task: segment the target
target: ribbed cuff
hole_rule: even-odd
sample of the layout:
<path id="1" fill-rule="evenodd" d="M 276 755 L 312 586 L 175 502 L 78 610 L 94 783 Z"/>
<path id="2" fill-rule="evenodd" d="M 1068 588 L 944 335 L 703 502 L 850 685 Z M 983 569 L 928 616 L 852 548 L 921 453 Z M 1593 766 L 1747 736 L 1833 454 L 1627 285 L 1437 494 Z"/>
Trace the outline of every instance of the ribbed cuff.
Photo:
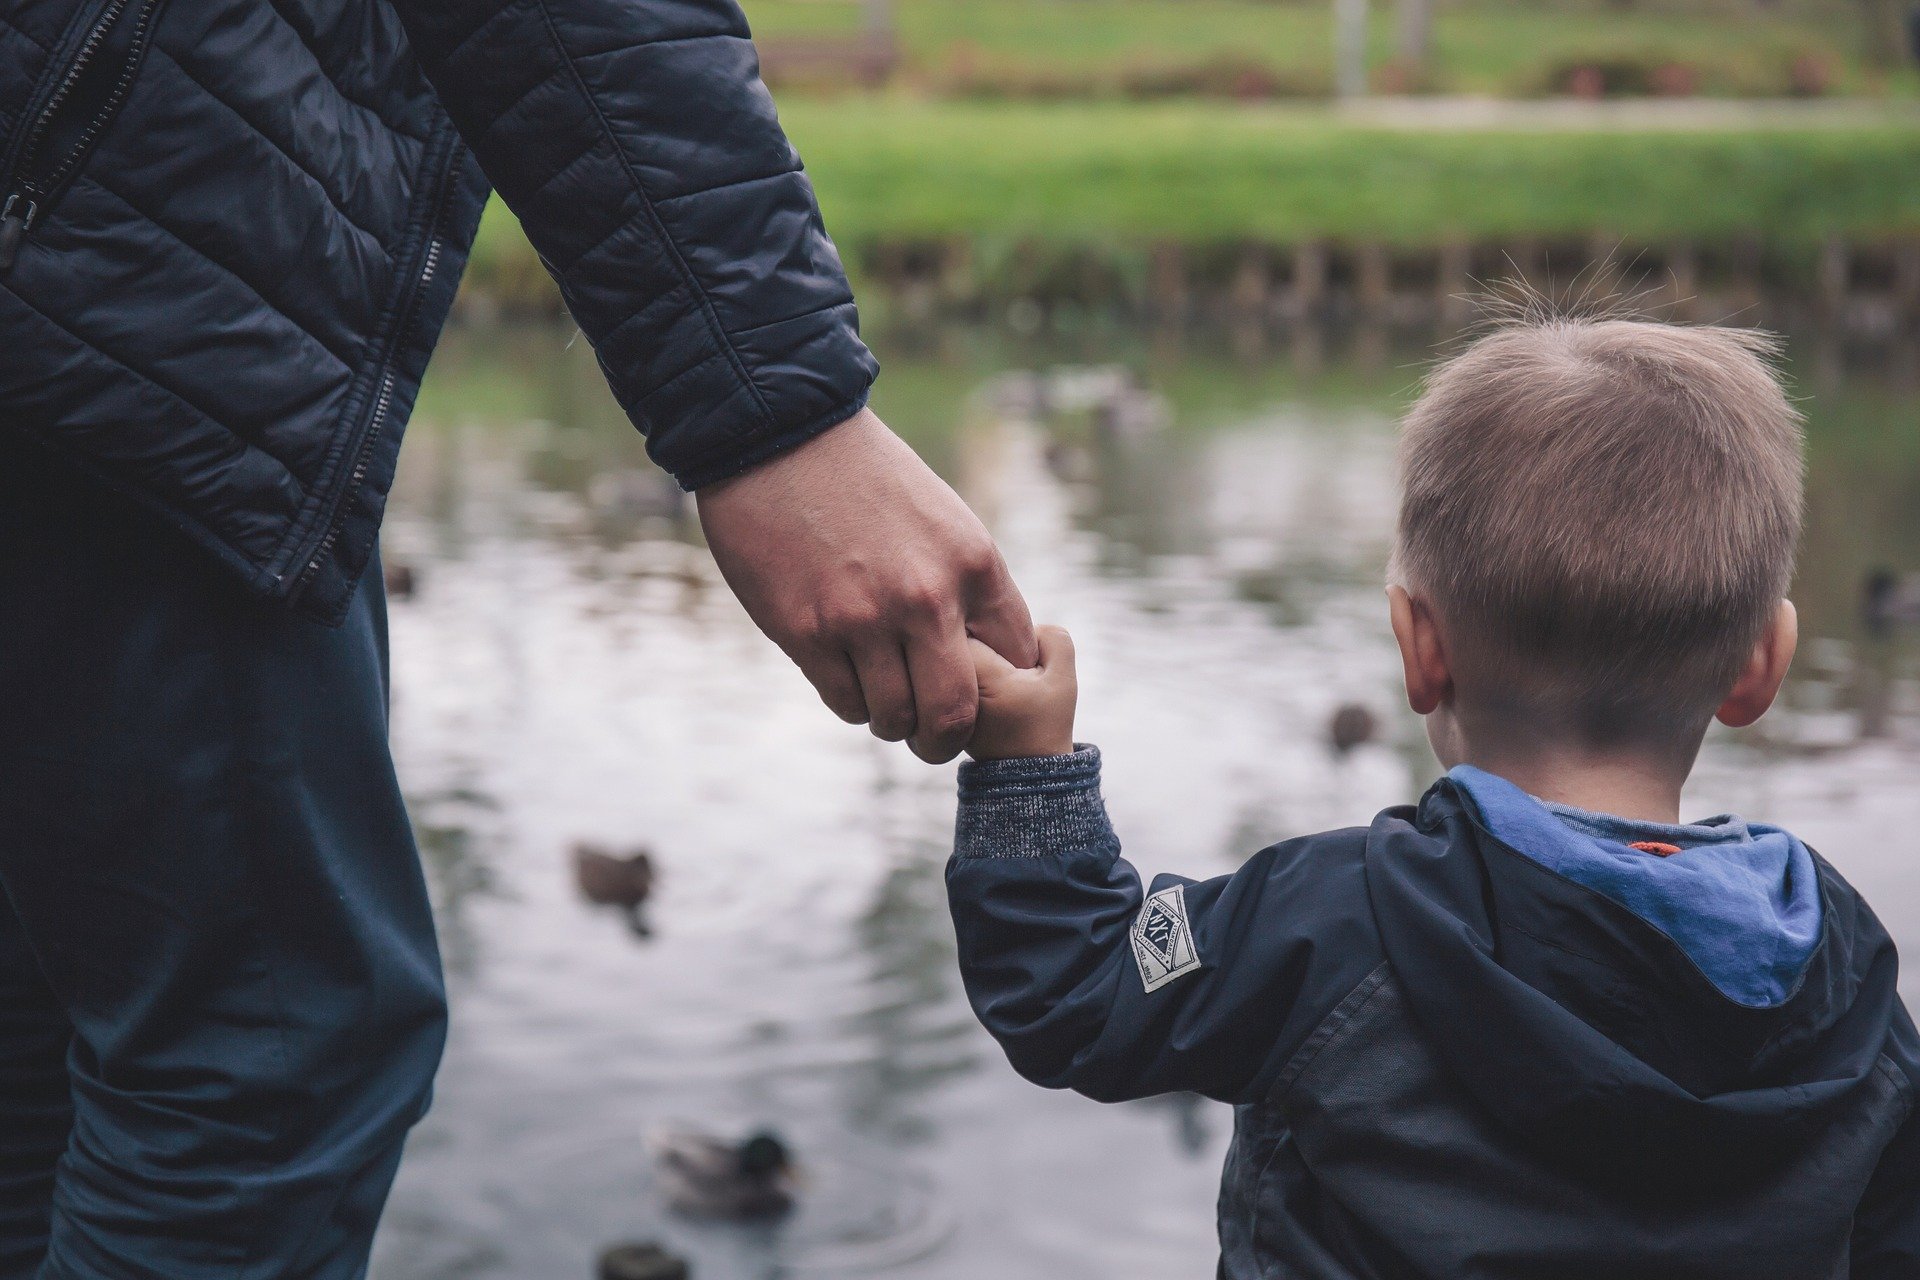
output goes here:
<path id="1" fill-rule="evenodd" d="M 956 858 L 1031 858 L 1080 852 L 1118 853 L 1118 841 L 1112 830 L 1099 789 L 1100 755 L 1097 747 L 1080 743 L 1070 755 L 964 763 L 959 771 L 959 808 L 956 822 L 955 853 Z"/>

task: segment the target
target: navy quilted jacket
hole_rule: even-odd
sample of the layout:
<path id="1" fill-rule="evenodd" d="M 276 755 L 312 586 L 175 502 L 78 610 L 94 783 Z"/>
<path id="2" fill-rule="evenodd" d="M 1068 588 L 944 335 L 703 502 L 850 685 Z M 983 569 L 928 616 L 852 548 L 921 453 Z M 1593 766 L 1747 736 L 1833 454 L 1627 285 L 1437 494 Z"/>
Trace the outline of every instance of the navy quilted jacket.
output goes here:
<path id="1" fill-rule="evenodd" d="M 51 447 L 158 509 L 265 595 L 338 620 L 372 552 L 406 417 L 452 297 L 491 181 L 518 214 L 656 459 L 692 488 L 732 474 L 857 412 L 875 375 L 838 257 L 759 75 L 744 18 L 732 0 L 0 0 L 0 170 L 6 185 L 0 227 L 0 429 Z"/>

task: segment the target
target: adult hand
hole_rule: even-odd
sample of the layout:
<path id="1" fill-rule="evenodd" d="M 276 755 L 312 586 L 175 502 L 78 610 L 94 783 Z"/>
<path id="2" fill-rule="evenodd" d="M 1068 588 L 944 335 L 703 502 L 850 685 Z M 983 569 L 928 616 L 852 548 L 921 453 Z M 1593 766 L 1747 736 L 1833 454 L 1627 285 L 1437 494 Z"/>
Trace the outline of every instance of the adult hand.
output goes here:
<path id="1" fill-rule="evenodd" d="M 1029 612 L 990 536 L 966 504 L 869 410 L 747 472 L 697 491 L 698 512 L 717 564 L 757 625 L 797 663 L 830 709 L 850 723 L 868 723 L 877 738 L 910 741 L 916 756 L 935 763 L 953 758 L 970 737 L 979 701 L 969 635 L 979 639 L 1017 667 L 1032 667 L 1039 657 Z"/>

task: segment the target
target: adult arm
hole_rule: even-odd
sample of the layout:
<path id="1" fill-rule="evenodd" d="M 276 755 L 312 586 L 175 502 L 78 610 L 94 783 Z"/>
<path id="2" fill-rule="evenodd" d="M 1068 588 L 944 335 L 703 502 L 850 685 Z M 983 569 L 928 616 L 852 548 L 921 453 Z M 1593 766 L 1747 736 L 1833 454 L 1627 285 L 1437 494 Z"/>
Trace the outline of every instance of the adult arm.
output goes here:
<path id="1" fill-rule="evenodd" d="M 800 664 L 833 709 L 891 739 L 909 736 L 927 757 L 950 758 L 970 730 L 975 700 L 965 639 L 969 629 L 1022 666 L 1034 660 L 1030 622 L 989 540 L 955 495 L 863 408 L 878 367 L 860 338 L 852 295 L 797 155 L 781 130 L 739 7 L 731 0 L 394 0 L 425 71 L 484 170 L 521 222 L 594 350 L 618 401 L 647 437 L 650 454 L 701 499 L 702 517 L 722 566 L 759 624 Z"/>

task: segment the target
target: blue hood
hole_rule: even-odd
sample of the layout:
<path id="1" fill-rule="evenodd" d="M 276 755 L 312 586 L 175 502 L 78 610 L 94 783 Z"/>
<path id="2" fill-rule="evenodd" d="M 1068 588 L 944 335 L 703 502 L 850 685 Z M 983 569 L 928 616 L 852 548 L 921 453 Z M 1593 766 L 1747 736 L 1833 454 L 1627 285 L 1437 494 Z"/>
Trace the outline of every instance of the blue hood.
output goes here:
<path id="1" fill-rule="evenodd" d="M 1784 1002 L 1794 991 L 1820 939 L 1821 913 L 1817 873 L 1809 850 L 1787 831 L 1726 816 L 1680 825 L 1645 823 L 1544 803 L 1505 779 L 1464 764 L 1448 774 L 1471 801 L 1487 829 L 1505 843 L 1551 871 L 1606 896 L 1669 937 L 1726 997 L 1749 1008 L 1772 1008 Z M 1631 847 L 1638 842 L 1678 847 L 1681 852 L 1666 856 Z"/>

